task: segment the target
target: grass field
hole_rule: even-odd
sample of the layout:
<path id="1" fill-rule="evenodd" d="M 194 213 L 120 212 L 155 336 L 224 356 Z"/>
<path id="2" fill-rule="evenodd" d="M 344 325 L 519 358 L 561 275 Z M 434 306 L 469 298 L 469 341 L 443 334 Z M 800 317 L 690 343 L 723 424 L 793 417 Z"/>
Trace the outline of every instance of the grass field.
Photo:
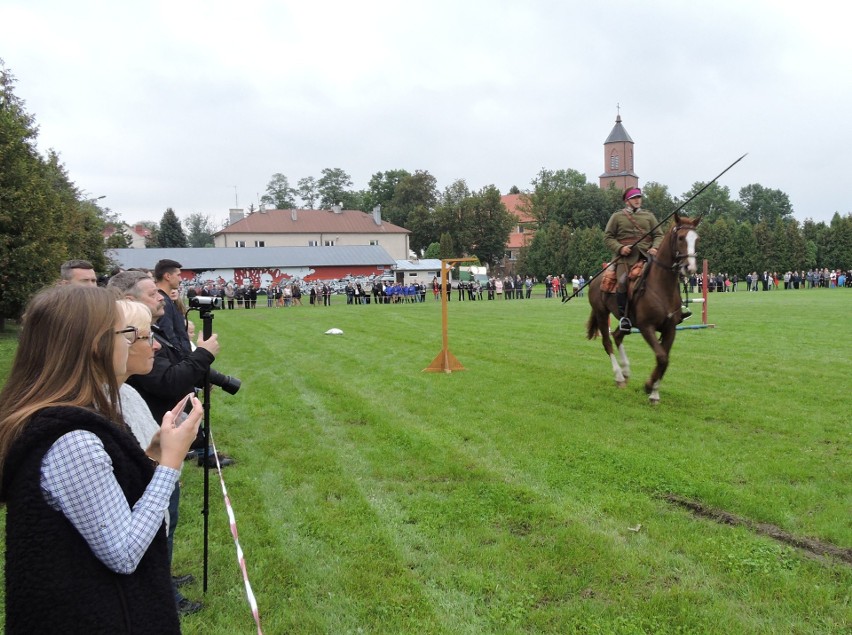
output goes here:
<path id="1" fill-rule="evenodd" d="M 467 370 L 450 374 L 421 372 L 441 350 L 440 305 L 428 297 L 425 305 L 349 306 L 338 296 L 334 306 L 216 312 L 214 324 L 224 347 L 215 367 L 244 381 L 237 396 L 214 392 L 212 416 L 215 441 L 239 462 L 224 471 L 265 633 L 852 633 L 852 447 L 849 320 L 852 292 L 840 289 L 710 295 L 710 319 L 718 328 L 679 332 L 658 407 L 649 405 L 641 385 L 653 366 L 651 351 L 637 335 L 626 340 L 635 376 L 626 389 L 617 390 L 600 342 L 585 340 L 586 299 L 450 303 L 450 349 Z M 254 633 L 218 483 L 211 479 L 210 585 L 202 612 L 183 620 L 185 633 Z M 201 469 L 186 465 L 175 571 L 201 574 Z M 840 557 L 822 556 L 760 534 L 769 525 L 771 532 L 812 539 L 843 550 Z M 669 501 L 673 495 L 753 524 L 730 525 L 702 516 Z M 14 344 L 0 338 L 0 370 L 5 373 Z M 198 582 L 186 594 L 201 596 Z M 345 335 L 323 335 L 334 326 Z"/>

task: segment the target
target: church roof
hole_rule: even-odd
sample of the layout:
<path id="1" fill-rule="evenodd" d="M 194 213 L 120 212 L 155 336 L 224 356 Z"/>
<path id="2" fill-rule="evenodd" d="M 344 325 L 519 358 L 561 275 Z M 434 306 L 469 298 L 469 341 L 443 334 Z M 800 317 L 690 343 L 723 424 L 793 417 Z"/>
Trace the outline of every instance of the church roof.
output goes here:
<path id="1" fill-rule="evenodd" d="M 634 143 L 633 141 L 623 126 L 620 115 L 617 115 L 616 123 L 605 142 L 605 144 L 620 142 Z"/>

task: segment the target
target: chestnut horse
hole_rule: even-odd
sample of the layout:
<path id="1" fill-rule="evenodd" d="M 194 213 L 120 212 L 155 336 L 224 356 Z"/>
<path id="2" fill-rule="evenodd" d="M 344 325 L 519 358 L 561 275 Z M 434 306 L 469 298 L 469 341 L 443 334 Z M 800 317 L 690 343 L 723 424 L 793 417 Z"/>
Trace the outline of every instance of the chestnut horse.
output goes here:
<path id="1" fill-rule="evenodd" d="M 659 387 L 668 365 L 669 356 L 676 334 L 676 327 L 681 320 L 681 301 L 678 284 L 680 276 L 696 273 L 696 248 L 698 241 L 697 227 L 701 219 L 682 218 L 675 213 L 673 226 L 664 236 L 655 256 L 650 256 L 644 274 L 638 279 L 639 289 L 629 301 L 628 317 L 654 351 L 656 358 L 656 365 L 650 377 L 645 383 L 645 390 L 652 405 L 660 402 Z M 619 317 L 614 294 L 606 294 L 601 291 L 601 276 L 591 282 L 588 296 L 592 312 L 587 324 L 587 339 L 593 339 L 600 333 L 605 351 L 610 357 L 616 385 L 624 388 L 630 375 L 630 365 L 623 345 L 624 333 L 617 329 L 612 333 L 619 354 L 618 359 L 614 353 L 609 330 L 609 314 Z"/>

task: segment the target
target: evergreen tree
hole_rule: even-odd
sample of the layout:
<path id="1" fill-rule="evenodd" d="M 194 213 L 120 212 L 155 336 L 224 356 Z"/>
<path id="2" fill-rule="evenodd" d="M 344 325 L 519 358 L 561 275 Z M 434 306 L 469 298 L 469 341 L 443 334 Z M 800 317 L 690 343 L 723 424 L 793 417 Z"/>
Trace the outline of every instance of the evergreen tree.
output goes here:
<path id="1" fill-rule="evenodd" d="M 67 177 L 55 153 L 51 152 L 47 160 L 36 151 L 37 128 L 31 115 L 26 112 L 23 101 L 14 94 L 14 78 L 0 59 L 0 330 L 5 318 L 17 318 L 33 293 L 58 279 L 60 263 L 71 258 L 89 258 L 101 272 L 105 264 L 101 234 L 102 224 L 99 214 L 92 210 L 91 201 L 81 201 L 79 193 Z"/>
<path id="2" fill-rule="evenodd" d="M 842 217 L 836 212 L 830 223 L 828 232 L 829 238 L 825 254 L 825 266 L 831 269 L 842 269 L 846 271 L 852 269 L 852 213 Z"/>
<path id="3" fill-rule="evenodd" d="M 103 234 L 107 218 L 110 214 L 109 209 L 102 209 L 98 204 L 96 199 L 84 199 L 71 181 L 56 152 L 49 150 L 46 167 L 53 191 L 57 194 L 61 202 L 63 221 L 66 228 L 66 250 L 70 258 L 82 258 L 92 263 L 96 271 L 104 272 L 107 267 Z"/>
<path id="4" fill-rule="evenodd" d="M 440 235 L 440 250 L 439 257 L 442 259 L 448 259 L 456 257 L 453 240 L 450 234 L 445 232 Z"/>
<path id="5" fill-rule="evenodd" d="M 167 208 L 160 222 L 157 237 L 157 247 L 164 248 L 183 248 L 188 247 L 188 242 L 179 219 L 172 208 Z"/>
<path id="6" fill-rule="evenodd" d="M 601 269 L 604 262 L 609 260 L 611 256 L 604 243 L 604 231 L 598 227 L 579 228 L 575 231 L 568 249 L 566 269 L 564 272 L 569 278 L 575 274 L 582 274 L 587 279 Z"/>
<path id="7" fill-rule="evenodd" d="M 757 270 L 759 265 L 757 255 L 757 245 L 753 228 L 750 222 L 744 221 L 736 224 L 733 232 L 730 261 L 724 265 L 724 269 L 730 274 L 737 273 L 741 280 L 749 273 Z M 699 244 L 698 248 L 699 252 L 703 252 L 703 245 Z M 702 226 L 699 226 L 700 235 Z"/>

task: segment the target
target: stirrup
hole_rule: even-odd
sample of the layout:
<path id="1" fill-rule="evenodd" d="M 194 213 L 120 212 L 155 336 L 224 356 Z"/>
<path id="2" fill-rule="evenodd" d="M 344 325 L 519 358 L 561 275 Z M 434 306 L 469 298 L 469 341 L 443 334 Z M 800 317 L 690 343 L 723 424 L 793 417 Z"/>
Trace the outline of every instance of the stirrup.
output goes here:
<path id="1" fill-rule="evenodd" d="M 624 332 L 630 333 L 632 329 L 632 324 L 628 317 L 622 317 L 619 322 L 619 331 Z"/>

